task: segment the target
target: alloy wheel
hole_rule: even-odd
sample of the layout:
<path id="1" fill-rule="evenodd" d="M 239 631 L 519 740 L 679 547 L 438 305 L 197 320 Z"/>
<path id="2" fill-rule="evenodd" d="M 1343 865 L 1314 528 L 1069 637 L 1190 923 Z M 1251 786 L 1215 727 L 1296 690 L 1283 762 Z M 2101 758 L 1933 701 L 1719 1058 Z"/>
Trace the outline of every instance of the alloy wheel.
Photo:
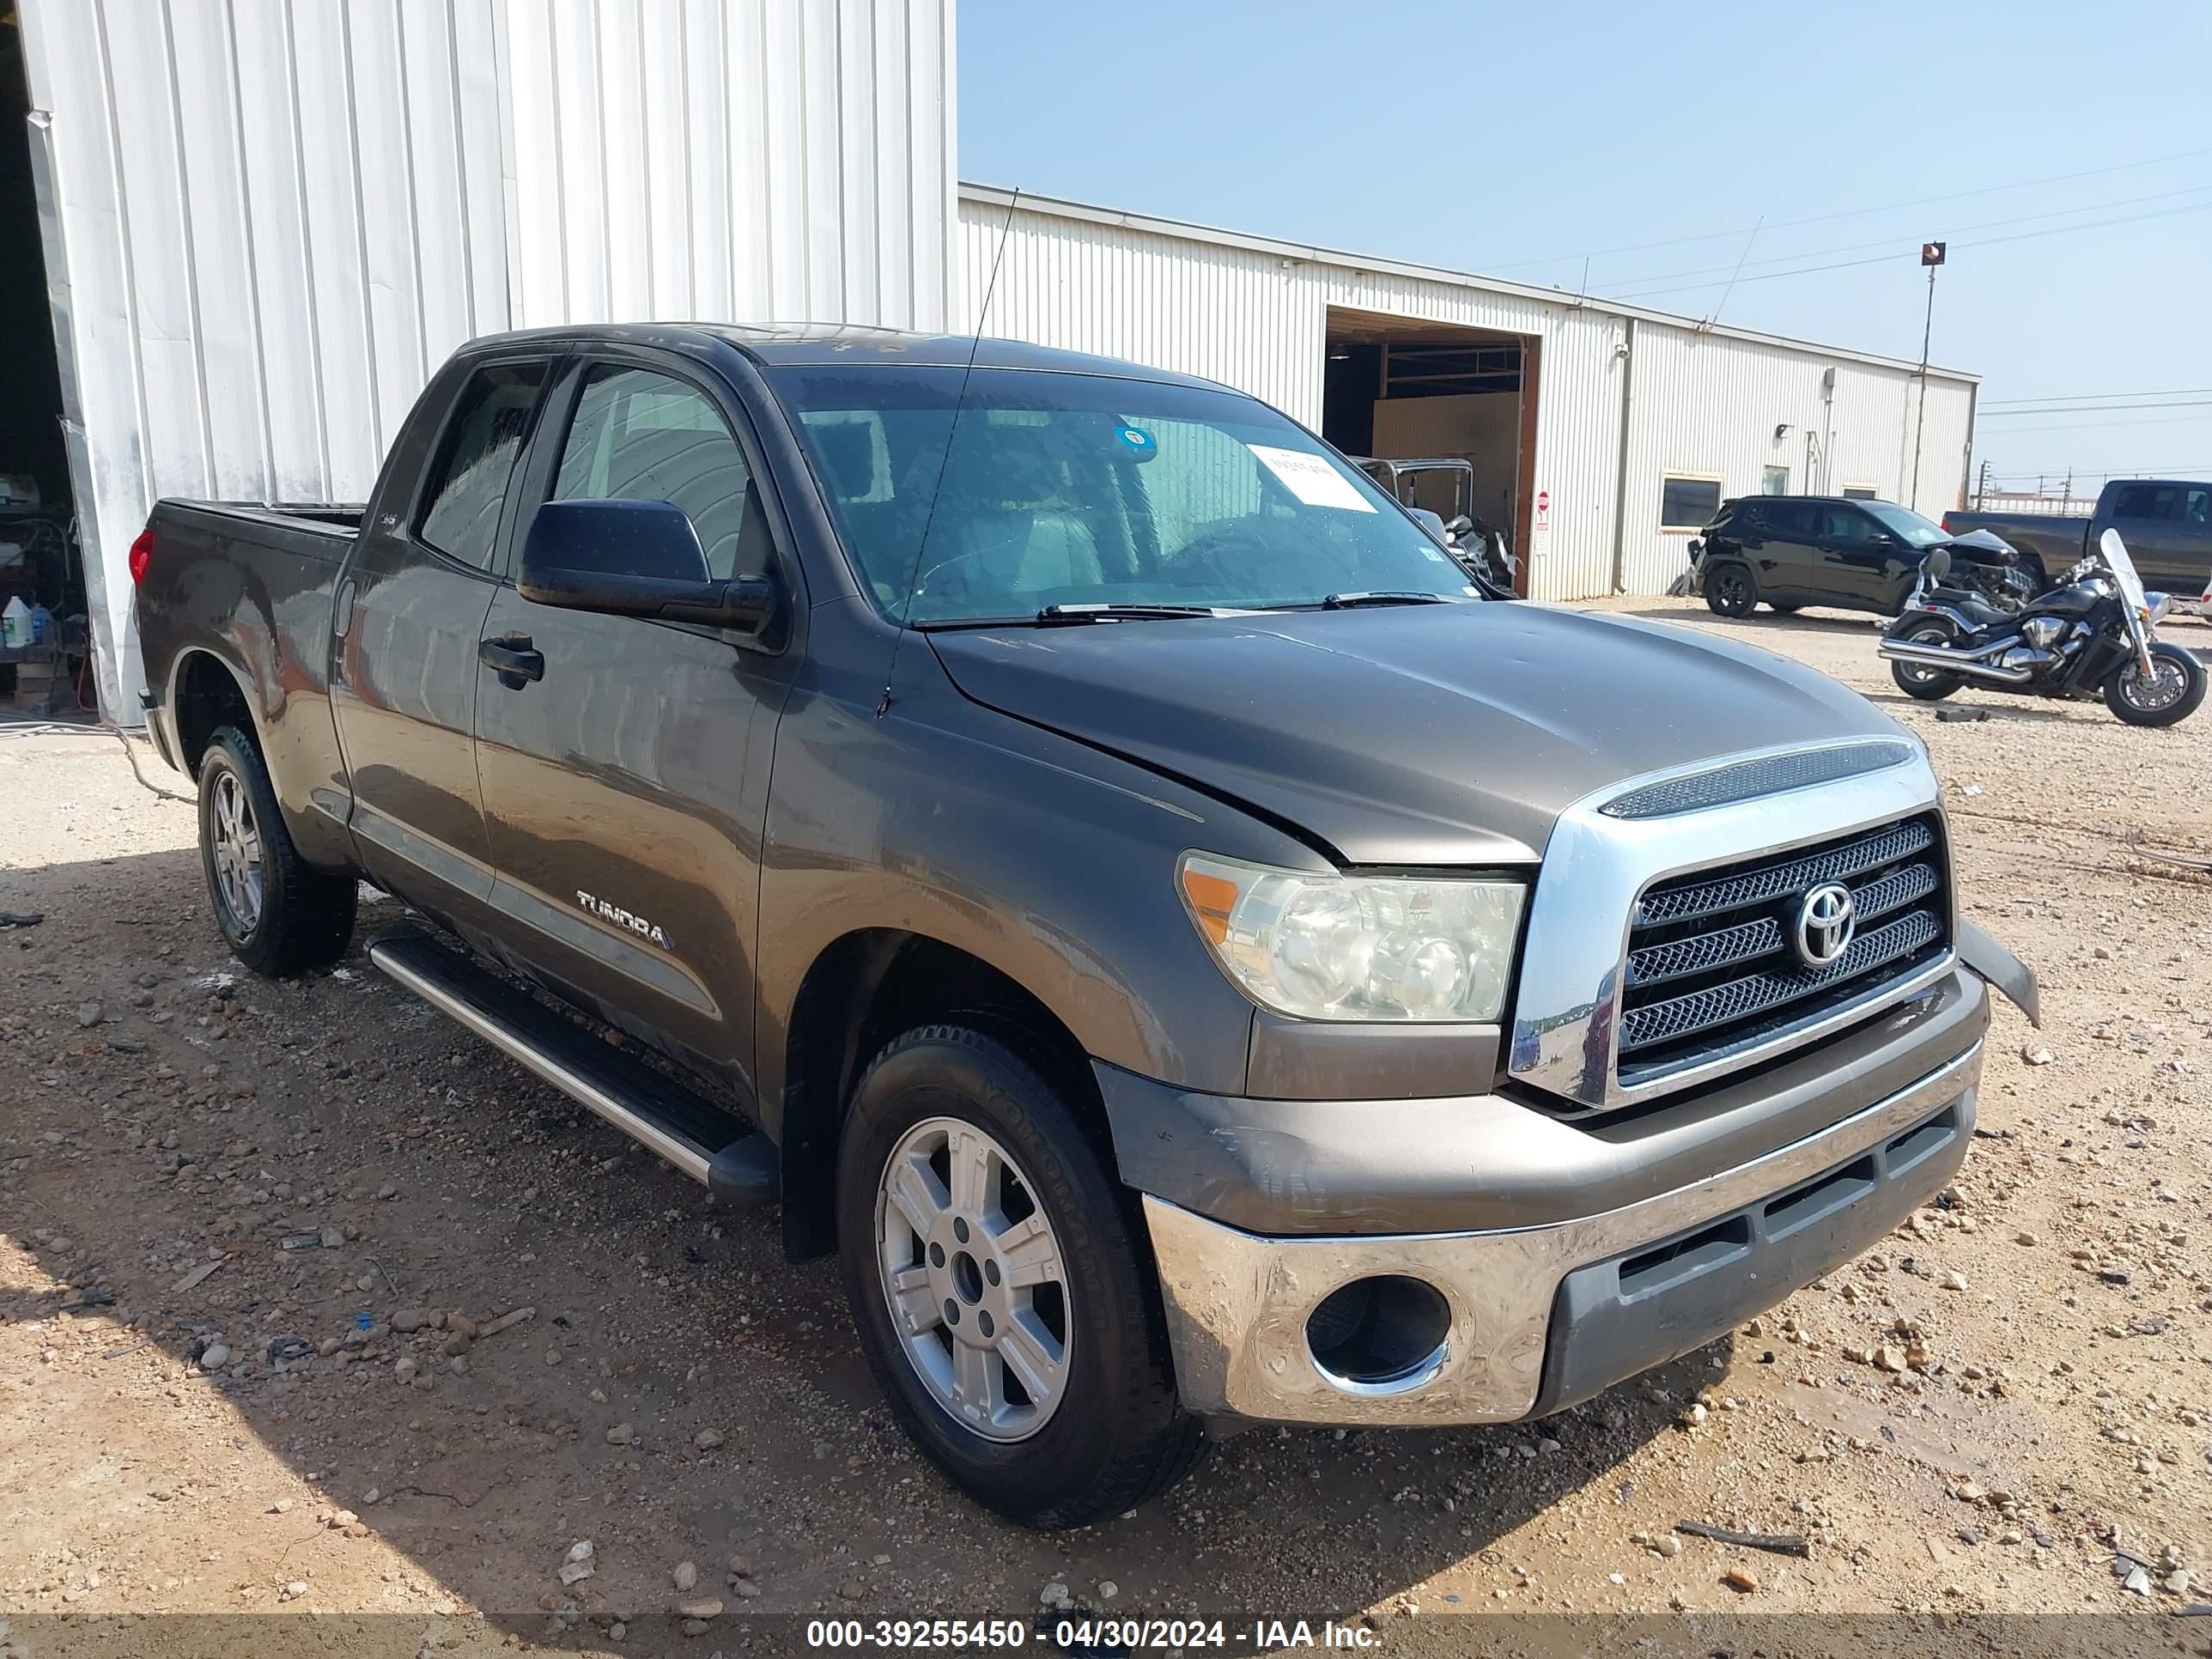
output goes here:
<path id="1" fill-rule="evenodd" d="M 2121 697 L 2131 707 L 2145 713 L 2159 713 L 2174 706 L 2187 691 L 2188 676 L 2182 665 L 2165 656 L 2153 656 L 2153 675 L 2146 678 L 2139 662 L 2130 662 L 2122 669 L 2118 681 Z"/>
<path id="2" fill-rule="evenodd" d="M 234 933 L 241 938 L 252 933 L 261 918 L 264 899 L 263 840 L 251 803 L 238 773 L 226 769 L 218 774 L 214 784 L 211 851 L 216 876 L 216 895 Z"/>
<path id="3" fill-rule="evenodd" d="M 1003 1443 L 1026 1439 L 1043 1428 L 1066 1395 L 1072 1333 L 1062 1248 L 1032 1186 L 1005 1148 L 989 1134 L 963 1120 L 940 1117 L 923 1121 L 904 1134 L 886 1161 L 878 1181 L 876 1224 L 880 1280 L 898 1339 L 924 1387 L 953 1419 L 979 1436 Z"/>

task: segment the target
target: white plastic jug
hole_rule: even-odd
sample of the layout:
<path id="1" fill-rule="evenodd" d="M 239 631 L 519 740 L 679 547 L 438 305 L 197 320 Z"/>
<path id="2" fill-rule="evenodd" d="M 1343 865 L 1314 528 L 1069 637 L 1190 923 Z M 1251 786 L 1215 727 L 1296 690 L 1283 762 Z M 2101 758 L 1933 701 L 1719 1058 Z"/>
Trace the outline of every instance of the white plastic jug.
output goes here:
<path id="1" fill-rule="evenodd" d="M 0 642 L 9 647 L 27 646 L 32 642 L 32 627 L 30 611 L 20 596 L 12 597 L 3 610 L 0 610 Z"/>

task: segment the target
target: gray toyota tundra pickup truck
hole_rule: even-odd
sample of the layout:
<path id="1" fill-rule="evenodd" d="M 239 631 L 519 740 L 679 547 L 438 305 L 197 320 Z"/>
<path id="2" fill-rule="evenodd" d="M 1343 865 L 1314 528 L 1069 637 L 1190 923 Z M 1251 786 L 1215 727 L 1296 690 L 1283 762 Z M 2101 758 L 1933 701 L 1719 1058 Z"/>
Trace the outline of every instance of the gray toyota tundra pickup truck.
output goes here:
<path id="1" fill-rule="evenodd" d="M 438 373 L 399 434 L 365 509 L 161 501 L 132 557 L 155 740 L 197 782 L 209 901 L 232 950 L 264 974 L 313 970 L 346 950 L 362 878 L 423 918 L 368 945 L 382 970 L 731 1201 L 777 1202 L 791 1257 L 837 1252 L 862 1346 L 903 1426 L 957 1484 L 1035 1524 L 1088 1522 L 1157 1492 L 1237 1424 L 1455 1425 L 1539 1417 L 1708 1340 L 1869 1245 L 1942 1187 L 1968 1151 L 1991 980 L 2031 1005 L 2027 970 L 1960 915 L 1941 797 L 1923 746 L 1856 694 L 1758 650 L 1632 619 L 1490 601 L 1394 501 L 1305 429 L 1245 395 L 1187 377 L 1013 343 L 855 331 L 611 325 L 479 340 Z"/>

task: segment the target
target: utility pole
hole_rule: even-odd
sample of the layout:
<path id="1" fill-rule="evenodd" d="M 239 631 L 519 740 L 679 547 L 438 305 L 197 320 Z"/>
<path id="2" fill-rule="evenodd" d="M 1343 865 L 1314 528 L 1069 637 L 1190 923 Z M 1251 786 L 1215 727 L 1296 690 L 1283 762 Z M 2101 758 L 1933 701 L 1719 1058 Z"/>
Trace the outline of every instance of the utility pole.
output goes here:
<path id="1" fill-rule="evenodd" d="M 1936 270 L 1946 261 L 1947 242 L 1929 241 L 1921 246 L 1921 263 L 1928 273 L 1926 311 L 1923 324 L 1923 351 L 1919 368 L 1919 387 L 1915 426 L 1911 495 L 1906 505 L 1917 510 L 1917 493 L 1932 328 L 1932 314 Z"/>
<path id="2" fill-rule="evenodd" d="M 1989 489 L 1990 463 L 1986 457 L 1981 464 L 1978 480 L 1976 487 L 1975 505 L 1976 510 L 1982 510 Z"/>

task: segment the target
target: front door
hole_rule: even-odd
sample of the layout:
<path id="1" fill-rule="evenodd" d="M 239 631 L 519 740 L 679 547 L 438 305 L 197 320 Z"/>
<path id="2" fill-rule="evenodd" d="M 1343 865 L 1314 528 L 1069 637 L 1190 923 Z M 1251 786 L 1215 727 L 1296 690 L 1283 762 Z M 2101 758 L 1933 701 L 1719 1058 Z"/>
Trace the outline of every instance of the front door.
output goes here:
<path id="1" fill-rule="evenodd" d="M 477 671 L 477 757 L 497 878 L 491 901 L 501 915 L 501 942 L 519 966 L 661 1049 L 718 1073 L 750 1093 L 755 932 L 769 752 L 795 655 L 715 629 L 541 606 L 501 586 L 481 637 L 534 653 L 543 665 L 538 679 Z M 526 471 L 522 499 L 666 500 L 686 511 L 714 576 L 763 572 L 778 562 L 760 491 L 734 430 L 738 411 L 703 385 L 647 357 L 574 364 L 550 403 L 545 433 Z M 520 549 L 528 510 L 510 540 Z"/>
<path id="2" fill-rule="evenodd" d="M 1828 502 L 1819 508 L 1822 518 L 1819 556 L 1824 575 L 1822 586 L 1834 592 L 1841 602 L 1879 607 L 1887 601 L 1890 586 L 1889 568 L 1897 551 L 1895 539 L 1864 509 L 1849 503 Z"/>
<path id="3" fill-rule="evenodd" d="M 492 568 L 507 493 L 550 367 L 544 358 L 484 362 L 458 374 L 462 384 L 434 383 L 423 404 L 450 409 L 415 501 L 378 501 L 345 572 L 337 616 L 331 687 L 334 720 L 351 787 L 350 824 L 360 863 L 374 879 L 422 908 L 463 923 L 480 919 L 493 882 L 490 848 L 480 800 L 472 736 L 478 685 L 477 647 L 497 584 Z"/>

